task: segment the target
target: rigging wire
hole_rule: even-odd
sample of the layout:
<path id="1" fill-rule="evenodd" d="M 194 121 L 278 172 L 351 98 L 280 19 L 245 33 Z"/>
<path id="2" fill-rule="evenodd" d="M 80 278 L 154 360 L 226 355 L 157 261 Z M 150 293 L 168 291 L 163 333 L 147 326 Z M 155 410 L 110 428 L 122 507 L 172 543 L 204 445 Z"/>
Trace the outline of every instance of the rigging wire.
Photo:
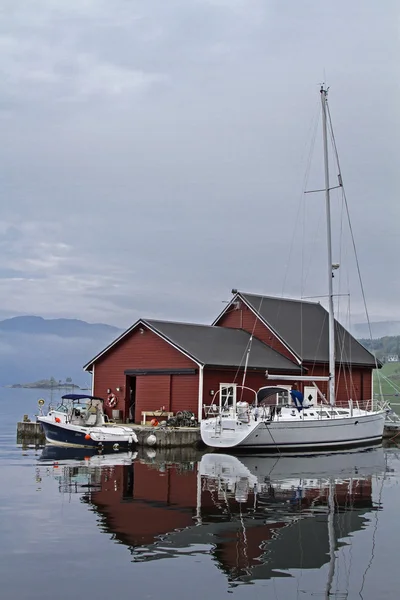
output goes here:
<path id="1" fill-rule="evenodd" d="M 301 210 L 304 204 L 304 193 L 308 184 L 308 181 L 311 168 L 312 158 L 314 151 L 315 143 L 321 111 L 319 98 L 318 100 L 317 108 L 312 119 L 309 129 L 309 133 L 311 130 L 311 141 L 307 158 L 305 171 L 302 188 L 298 204 L 297 214 L 294 223 L 288 258 L 284 275 L 282 287 L 282 298 L 285 291 L 289 267 L 294 247 L 295 235 L 300 215 Z"/>
<path id="2" fill-rule="evenodd" d="M 339 158 L 335 136 L 333 128 L 329 105 L 327 102 L 327 110 L 329 126 L 336 161 L 339 172 L 339 182 L 341 186 L 347 217 L 351 238 L 352 245 L 355 257 L 356 265 L 362 296 L 371 342 L 372 340 L 372 333 L 371 324 L 368 311 L 364 287 L 361 275 L 361 271 L 357 252 L 352 224 L 350 218 L 350 213 L 345 190 L 343 183 Z M 383 398 L 381 381 L 379 376 L 378 365 L 378 361 L 374 353 L 375 364 L 378 374 L 379 389 L 381 398 Z"/>
<path id="3" fill-rule="evenodd" d="M 386 473 L 384 473 L 381 484 L 378 497 L 378 505 L 376 509 L 375 516 L 375 521 L 372 538 L 371 556 L 366 568 L 363 574 L 361 588 L 360 586 L 359 595 L 362 600 L 363 600 L 363 592 L 365 584 L 367 574 L 371 567 L 375 557 L 376 537 L 378 526 L 378 515 L 380 508 L 382 505 L 382 499 L 383 489 L 385 478 Z"/>
<path id="4" fill-rule="evenodd" d="M 304 209 L 304 192 L 307 186 L 310 172 L 315 143 L 321 111 L 319 99 L 308 129 L 307 138 L 308 139 L 311 132 L 311 142 L 309 146 L 308 154 L 306 160 L 306 167 L 303 180 L 302 188 L 298 204 L 297 212 L 294 221 L 289 250 L 282 285 L 281 298 L 284 298 L 289 269 L 295 244 L 297 225 L 300 219 L 301 210 Z M 301 304 L 301 331 L 300 354 L 300 362 L 302 361 L 303 347 L 303 341 L 302 306 Z M 277 321 L 279 320 L 281 308 L 281 302 L 278 305 L 276 316 Z M 302 268 L 303 270 L 304 258 L 304 244 L 302 250 Z M 303 238 L 304 236 L 304 226 L 305 220 L 303 215 Z M 275 338 L 270 346 L 274 349 Z"/>

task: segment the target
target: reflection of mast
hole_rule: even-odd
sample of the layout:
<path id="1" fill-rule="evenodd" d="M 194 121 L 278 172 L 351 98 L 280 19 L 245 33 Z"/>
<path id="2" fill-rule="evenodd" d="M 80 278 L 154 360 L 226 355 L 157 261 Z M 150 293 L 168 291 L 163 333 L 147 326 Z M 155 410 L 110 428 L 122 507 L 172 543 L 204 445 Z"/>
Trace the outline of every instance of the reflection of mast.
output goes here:
<path id="1" fill-rule="evenodd" d="M 202 485 L 200 467 L 200 462 L 197 462 L 196 469 L 197 467 L 197 476 L 196 503 L 196 516 L 195 518 L 198 526 L 202 524 L 201 505 L 201 499 Z"/>
<path id="2" fill-rule="evenodd" d="M 325 598 L 328 599 L 331 597 L 331 589 L 334 575 L 335 563 L 335 542 L 334 519 L 335 513 L 334 490 L 334 484 L 331 478 L 329 481 L 328 496 L 328 531 L 329 549 L 330 559 L 328 575 Z"/>

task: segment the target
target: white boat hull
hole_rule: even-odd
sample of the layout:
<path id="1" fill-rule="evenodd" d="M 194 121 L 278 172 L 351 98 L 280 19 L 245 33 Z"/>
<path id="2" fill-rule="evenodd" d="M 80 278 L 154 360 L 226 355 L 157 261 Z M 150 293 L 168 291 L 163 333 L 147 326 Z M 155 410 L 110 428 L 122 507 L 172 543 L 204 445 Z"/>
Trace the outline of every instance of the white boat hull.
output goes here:
<path id="1" fill-rule="evenodd" d="M 55 422 L 52 417 L 39 417 L 38 420 L 42 425 L 45 435 L 47 443 L 62 447 L 78 447 L 91 448 L 113 446 L 117 446 L 123 448 L 129 448 L 136 444 L 138 440 L 135 432 L 131 428 L 120 426 L 104 426 L 84 427 L 72 424 Z"/>
<path id="2" fill-rule="evenodd" d="M 204 420 L 201 424 L 201 436 L 204 443 L 208 446 L 215 448 L 239 448 L 255 450 L 286 451 L 284 450 L 310 451 L 339 448 L 361 447 L 379 443 L 382 439 L 386 413 L 380 411 L 368 413 L 358 414 L 351 417 L 317 420 L 276 421 L 258 420 L 251 419 L 249 423 L 242 423 L 234 419 L 226 419 L 218 428 L 218 418 Z"/>

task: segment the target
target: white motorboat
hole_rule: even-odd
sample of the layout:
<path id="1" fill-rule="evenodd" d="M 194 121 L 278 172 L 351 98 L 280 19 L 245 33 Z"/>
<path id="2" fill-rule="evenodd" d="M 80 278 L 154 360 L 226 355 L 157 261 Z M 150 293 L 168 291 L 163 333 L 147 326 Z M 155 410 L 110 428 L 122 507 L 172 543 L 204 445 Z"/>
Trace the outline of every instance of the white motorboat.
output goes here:
<path id="1" fill-rule="evenodd" d="M 120 426 L 109 423 L 103 409 L 103 399 L 89 395 L 75 394 L 67 394 L 62 396 L 60 405 L 55 409 L 50 409 L 46 415 L 39 416 L 38 420 L 42 425 L 46 438 L 46 442 L 53 445 L 74 447 L 121 450 L 130 448 L 136 445 L 138 440 L 135 432 L 130 427 Z"/>

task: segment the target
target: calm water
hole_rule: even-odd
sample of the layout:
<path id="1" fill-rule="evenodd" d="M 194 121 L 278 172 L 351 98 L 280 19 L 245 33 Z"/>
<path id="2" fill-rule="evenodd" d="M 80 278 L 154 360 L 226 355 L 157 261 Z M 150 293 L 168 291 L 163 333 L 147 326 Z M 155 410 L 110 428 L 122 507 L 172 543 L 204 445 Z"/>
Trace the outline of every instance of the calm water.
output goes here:
<path id="1" fill-rule="evenodd" d="M 400 454 L 396 448 L 348 454 L 303 458 L 234 457 L 209 453 L 181 452 L 162 454 L 149 449 L 136 455 L 123 454 L 78 459 L 43 454 L 41 449 L 23 449 L 15 443 L 16 422 L 24 413 L 35 414 L 38 395 L 34 390 L 1 390 L 0 395 L 1 416 L 0 431 L 0 578 L 4 600 L 94 598 L 101 600 L 122 598 L 214 600 L 230 593 L 237 599 L 347 598 L 396 599 L 400 596 L 398 575 L 400 490 L 399 486 Z"/>

